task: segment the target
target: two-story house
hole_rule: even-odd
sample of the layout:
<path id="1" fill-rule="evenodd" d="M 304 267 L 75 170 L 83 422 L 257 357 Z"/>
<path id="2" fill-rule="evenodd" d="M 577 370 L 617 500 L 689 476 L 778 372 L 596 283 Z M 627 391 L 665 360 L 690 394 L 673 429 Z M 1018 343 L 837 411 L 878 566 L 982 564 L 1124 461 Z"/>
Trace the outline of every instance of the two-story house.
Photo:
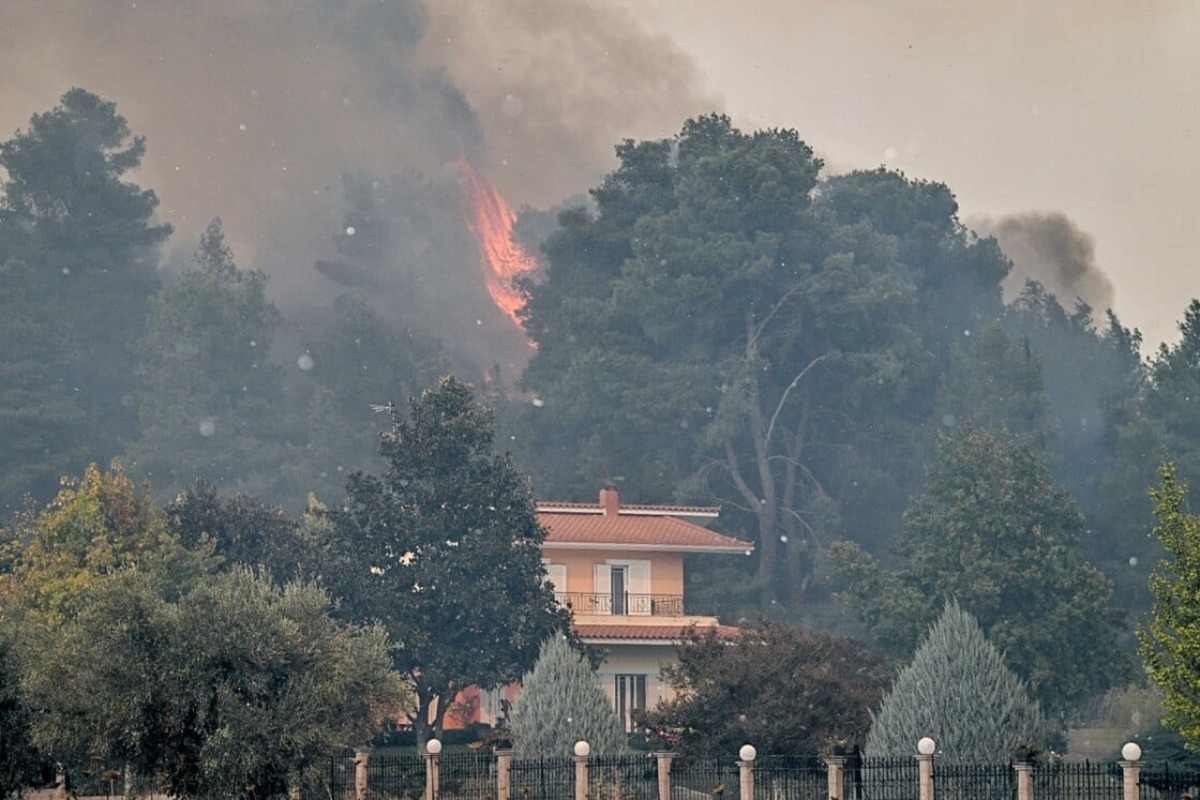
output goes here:
<path id="1" fill-rule="evenodd" d="M 573 610 L 575 628 L 583 642 L 604 647 L 608 657 L 598 670 L 603 684 L 628 730 L 633 712 L 652 707 L 670 695 L 661 667 L 675 659 L 675 648 L 690 625 L 700 628 L 721 627 L 717 617 L 691 614 L 684 595 L 684 555 L 691 553 L 725 554 L 744 557 L 752 551 L 753 544 L 707 530 L 704 526 L 719 516 L 718 507 L 651 505 L 622 505 L 617 488 L 603 488 L 597 504 L 543 502 L 538 504 L 539 521 L 549 531 L 542 548 L 548 576 L 560 601 Z"/>

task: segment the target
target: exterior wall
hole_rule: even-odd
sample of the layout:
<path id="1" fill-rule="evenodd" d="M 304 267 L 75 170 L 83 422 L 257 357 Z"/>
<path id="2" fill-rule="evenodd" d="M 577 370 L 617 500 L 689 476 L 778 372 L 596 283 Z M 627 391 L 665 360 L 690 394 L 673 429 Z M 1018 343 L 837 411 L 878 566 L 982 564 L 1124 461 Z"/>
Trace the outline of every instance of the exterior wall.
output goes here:
<path id="1" fill-rule="evenodd" d="M 606 694 L 615 709 L 620 707 L 617 701 L 617 675 L 645 676 L 645 709 L 653 709 L 661 702 L 672 698 L 673 694 L 663 674 L 663 667 L 677 661 L 674 646 L 665 644 L 608 645 L 606 661 L 598 668 L 597 673 Z M 628 727 L 629 722 L 627 718 L 621 721 Z"/>
<path id="2" fill-rule="evenodd" d="M 683 554 L 675 553 L 608 550 L 589 550 L 543 546 L 543 556 L 548 563 L 566 565 L 567 583 L 566 587 L 556 586 L 558 592 L 592 593 L 596 591 L 594 583 L 594 564 L 625 559 L 636 560 L 647 560 L 651 562 L 651 572 L 650 577 L 651 593 L 663 595 L 684 595 Z"/>

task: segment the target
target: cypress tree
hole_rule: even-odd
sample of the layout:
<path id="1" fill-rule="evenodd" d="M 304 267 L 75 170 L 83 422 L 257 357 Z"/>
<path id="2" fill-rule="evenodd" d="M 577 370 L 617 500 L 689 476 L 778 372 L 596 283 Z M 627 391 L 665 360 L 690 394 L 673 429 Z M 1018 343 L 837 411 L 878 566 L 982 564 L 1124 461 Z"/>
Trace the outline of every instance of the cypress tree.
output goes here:
<path id="1" fill-rule="evenodd" d="M 542 645 L 538 660 L 522 682 L 523 688 L 513 707 L 510 724 L 514 739 L 514 752 L 518 757 L 567 756 L 572 754 L 574 743 L 580 740 L 588 741 L 593 755 L 612 755 L 626 750 L 626 737 L 620 722 L 595 673 L 582 655 L 560 634 L 546 640 Z"/>
<path id="2" fill-rule="evenodd" d="M 1043 733 L 1043 717 L 1037 704 L 1031 699 L 1026 685 L 1006 666 L 1002 655 L 985 637 L 974 617 L 950 600 L 909 664 L 900 674 L 877 714 L 873 714 L 865 751 L 868 757 L 897 757 L 914 755 L 919 738 L 930 736 L 936 741 L 943 760 L 955 763 L 984 763 L 1008 760 L 1019 746 L 1036 741 Z"/>

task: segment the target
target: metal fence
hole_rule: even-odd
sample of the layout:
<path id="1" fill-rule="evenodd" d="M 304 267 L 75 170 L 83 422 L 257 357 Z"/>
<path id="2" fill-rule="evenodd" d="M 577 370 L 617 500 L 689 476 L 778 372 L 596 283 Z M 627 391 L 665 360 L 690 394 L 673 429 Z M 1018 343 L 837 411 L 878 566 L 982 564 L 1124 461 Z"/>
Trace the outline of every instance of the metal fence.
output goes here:
<path id="1" fill-rule="evenodd" d="M 671 771 L 672 799 L 677 800 L 740 800 L 739 770 L 736 761 L 732 759 L 711 759 L 679 758 L 674 761 Z"/>
<path id="2" fill-rule="evenodd" d="M 1177 767 L 1173 769 L 1169 763 L 1147 764 L 1142 767 L 1140 778 L 1140 795 L 1143 800 L 1177 800 L 1184 797 L 1200 798 L 1200 774 L 1193 770 L 1183 770 Z"/>
<path id="3" fill-rule="evenodd" d="M 760 756 L 753 763 L 754 797 L 742 798 L 738 763 L 733 758 L 674 758 L 670 774 L 671 800 L 809 800 L 829 797 L 829 769 L 823 759 L 769 756 Z M 1118 763 L 1039 762 L 1031 768 L 1035 800 L 1123 800 L 1124 771 Z M 872 759 L 846 757 L 843 768 L 844 800 L 919 800 L 919 766 L 916 758 Z M 653 754 L 643 754 L 593 757 L 588 760 L 588 800 L 659 800 L 658 762 Z M 1016 800 L 1018 775 L 1012 764 L 955 764 L 936 760 L 933 769 L 937 800 Z M 494 755 L 486 752 L 444 753 L 439 758 L 439 800 L 496 800 L 498 766 Z M 511 800 L 575 800 L 575 760 L 569 757 L 512 759 L 509 784 Z M 371 755 L 367 763 L 368 797 L 372 800 L 423 800 L 428 759 L 417 755 L 389 756 Z M 1142 764 L 1139 784 L 1141 800 L 1178 800 L 1189 795 L 1200 799 L 1200 774 L 1165 765 Z M 342 753 L 331 757 L 319 787 L 306 787 L 305 800 L 351 800 L 355 795 L 355 760 L 352 754 Z M 120 777 L 110 784 L 98 769 L 71 782 L 80 795 L 119 797 L 124 787 Z"/>
<path id="4" fill-rule="evenodd" d="M 938 796 L 947 800 L 1016 800 L 1017 795 L 1016 773 L 1011 763 L 995 764 L 935 764 L 934 776 Z"/>
<path id="5" fill-rule="evenodd" d="M 796 798 L 822 798 L 828 795 L 828 770 L 824 760 L 815 757 L 763 756 L 754 761 L 755 800 L 778 800 Z"/>
<path id="6" fill-rule="evenodd" d="M 658 774 L 657 763 L 651 754 L 592 757 L 589 761 L 589 800 L 658 800 Z"/>
<path id="7" fill-rule="evenodd" d="M 574 760 L 569 757 L 547 757 L 513 759 L 510 774 L 511 796 L 513 800 L 574 800 Z"/>

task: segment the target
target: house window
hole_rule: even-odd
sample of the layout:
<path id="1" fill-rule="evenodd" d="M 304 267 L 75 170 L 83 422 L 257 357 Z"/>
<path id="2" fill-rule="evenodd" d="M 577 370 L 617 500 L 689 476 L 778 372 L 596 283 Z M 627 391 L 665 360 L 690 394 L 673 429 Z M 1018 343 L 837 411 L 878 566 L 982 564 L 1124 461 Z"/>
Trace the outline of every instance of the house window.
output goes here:
<path id="1" fill-rule="evenodd" d="M 567 589 L 567 568 L 565 564 L 543 561 L 547 576 L 547 580 L 553 585 L 556 594 L 566 593 Z"/>
<path id="2" fill-rule="evenodd" d="M 626 732 L 632 732 L 634 728 L 634 714 L 646 710 L 646 698 L 647 676 L 643 674 L 618 674 L 614 676 L 615 682 L 615 689 L 614 696 L 616 704 L 616 712 Z"/>
<path id="3" fill-rule="evenodd" d="M 651 562 L 647 560 L 610 560 L 594 564 L 594 586 L 593 591 L 595 613 L 619 615 L 649 615 L 651 611 Z"/>

